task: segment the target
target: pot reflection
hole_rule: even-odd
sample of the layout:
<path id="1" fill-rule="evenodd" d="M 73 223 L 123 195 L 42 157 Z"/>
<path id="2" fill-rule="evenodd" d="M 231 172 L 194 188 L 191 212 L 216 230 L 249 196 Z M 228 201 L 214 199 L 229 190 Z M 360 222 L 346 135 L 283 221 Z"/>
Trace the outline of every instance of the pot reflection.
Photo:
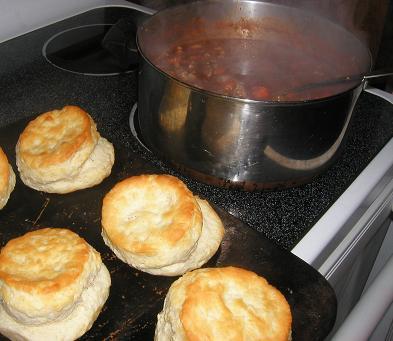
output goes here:
<path id="1" fill-rule="evenodd" d="M 183 85 L 176 81 L 167 79 L 166 75 L 159 72 L 148 63 L 142 61 L 141 67 L 140 88 L 146 91 L 140 91 L 139 108 L 139 117 L 142 135 L 149 149 L 184 172 L 206 183 L 244 187 L 256 189 L 274 188 L 299 184 L 309 181 L 329 166 L 337 156 L 350 122 L 353 107 L 362 89 L 362 85 L 336 96 L 324 100 L 289 104 L 239 100 L 212 95 Z M 162 97 L 151 95 L 161 93 Z"/>
<path id="2" fill-rule="evenodd" d="M 159 113 L 159 121 L 161 129 L 169 136 L 173 134 L 181 134 L 184 130 L 184 126 L 186 121 L 189 98 L 190 94 L 190 90 L 174 82 L 171 82 L 164 92 L 163 98 L 160 104 Z"/>

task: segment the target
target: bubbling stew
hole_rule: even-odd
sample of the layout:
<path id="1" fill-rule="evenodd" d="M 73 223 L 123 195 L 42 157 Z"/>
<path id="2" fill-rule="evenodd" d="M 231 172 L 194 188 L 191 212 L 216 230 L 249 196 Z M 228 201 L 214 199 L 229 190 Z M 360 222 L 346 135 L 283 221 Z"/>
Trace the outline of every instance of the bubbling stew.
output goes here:
<path id="1" fill-rule="evenodd" d="M 292 40 L 260 39 L 247 39 L 215 37 L 209 38 L 204 38 L 173 44 L 154 61 L 161 70 L 173 77 L 189 85 L 221 95 L 254 100 L 271 101 L 302 101 L 327 97 L 345 91 L 357 85 L 358 81 L 313 88 L 302 89 L 305 85 L 361 72 L 350 55 L 342 51 L 335 51 L 330 48 L 325 48 L 321 42 L 306 41 L 302 44 L 296 45 Z"/>

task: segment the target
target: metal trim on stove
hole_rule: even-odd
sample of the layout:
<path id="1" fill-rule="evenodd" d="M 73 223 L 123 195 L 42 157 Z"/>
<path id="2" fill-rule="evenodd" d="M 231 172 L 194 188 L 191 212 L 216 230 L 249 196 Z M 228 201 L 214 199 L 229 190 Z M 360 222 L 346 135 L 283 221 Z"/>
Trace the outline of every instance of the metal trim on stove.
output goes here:
<path id="1" fill-rule="evenodd" d="M 75 15 L 87 12 L 88 11 L 100 8 L 111 7 L 117 7 L 134 9 L 142 12 L 148 14 L 152 15 L 156 13 L 157 11 L 153 9 L 140 5 L 130 2 L 123 0 L 102 0 L 102 4 L 94 6 L 86 10 L 81 11 Z"/>
<path id="2" fill-rule="evenodd" d="M 22 35 L 30 33 L 36 30 L 90 11 L 96 9 L 110 7 L 116 7 L 134 9 L 150 15 L 154 14 L 156 10 L 148 8 L 147 7 L 123 0 L 99 0 L 95 1 L 91 0 L 90 3 L 81 1 L 79 3 L 75 1 L 56 7 L 55 5 L 52 9 L 39 10 L 38 5 L 25 6 L 16 2 L 10 5 L 10 15 L 17 13 L 19 16 L 14 20 L 6 20 L 0 26 L 6 30 L 0 35 L 0 43 L 16 38 Z M 6 16 L 8 7 L 5 11 Z M 30 13 L 31 9 L 34 13 Z"/>
<path id="3" fill-rule="evenodd" d="M 84 10 L 83 10 L 73 15 L 77 15 L 88 11 L 100 8 L 111 7 L 117 7 L 134 9 L 142 12 L 148 14 L 152 15 L 157 12 L 156 11 L 156 10 L 140 5 L 128 1 L 122 0 L 104 0 L 100 2 L 102 3 L 91 7 L 91 8 Z"/>

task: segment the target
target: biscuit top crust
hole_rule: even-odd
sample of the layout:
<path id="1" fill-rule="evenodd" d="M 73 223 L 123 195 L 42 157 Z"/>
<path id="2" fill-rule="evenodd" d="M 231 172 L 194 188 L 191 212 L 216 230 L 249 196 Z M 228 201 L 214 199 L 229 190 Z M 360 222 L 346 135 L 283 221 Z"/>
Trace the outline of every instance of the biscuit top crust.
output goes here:
<path id="1" fill-rule="evenodd" d="M 66 286 L 75 280 L 81 273 L 90 253 L 90 249 L 85 241 L 72 232 L 65 229 L 47 228 L 27 233 L 20 237 L 10 240 L 0 252 L 0 278 L 10 285 L 18 287 L 23 290 L 29 292 L 35 291 L 48 293 Z"/>
<path id="2" fill-rule="evenodd" d="M 158 256 L 159 264 L 162 259 L 162 266 L 175 261 L 179 261 L 183 259 L 172 259 L 172 253 L 174 258 L 188 256 L 199 238 L 202 227 L 202 215 L 198 204 L 192 193 L 181 180 L 173 176 L 152 174 L 135 176 L 126 179 L 116 184 L 103 200 L 102 217 L 102 226 L 111 242 L 119 248 L 139 255 L 152 256 Z"/>
<path id="3" fill-rule="evenodd" d="M 1 147 L 0 148 L 0 196 L 7 191 L 10 173 L 10 169 L 7 157 L 3 151 Z"/>
<path id="4" fill-rule="evenodd" d="M 55 110 L 44 113 L 40 115 L 30 122 L 19 137 L 18 144 L 19 155 L 28 166 L 34 169 L 54 165 L 60 164 L 69 159 L 79 150 L 87 147 L 93 151 L 99 137 L 95 124 L 91 117 L 82 109 L 76 106 L 66 106 L 60 110 Z"/>
<path id="5" fill-rule="evenodd" d="M 80 295 L 90 276 L 95 274 L 102 263 L 100 256 L 86 241 L 70 230 L 59 228 L 42 228 L 11 240 L 3 247 L 0 253 L 0 293 L 5 303 L 9 305 L 9 308 L 26 314 L 30 316 L 41 315 L 55 311 L 59 311 L 73 303 Z"/>
<path id="6" fill-rule="evenodd" d="M 185 274 L 180 281 L 184 301 L 180 312 L 180 318 L 187 340 L 227 340 L 259 340 L 276 341 L 283 340 L 287 341 L 290 335 L 292 319 L 289 306 L 283 295 L 275 288 L 267 283 L 265 279 L 252 272 L 243 269 L 232 267 L 221 268 L 201 269 Z"/>

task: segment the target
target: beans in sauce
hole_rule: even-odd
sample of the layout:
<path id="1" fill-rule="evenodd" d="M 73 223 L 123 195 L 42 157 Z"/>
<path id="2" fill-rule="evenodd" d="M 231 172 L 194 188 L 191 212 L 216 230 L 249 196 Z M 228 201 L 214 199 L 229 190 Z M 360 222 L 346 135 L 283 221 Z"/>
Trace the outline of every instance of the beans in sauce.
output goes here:
<path id="1" fill-rule="evenodd" d="M 272 101 L 301 101 L 319 98 L 327 97 L 346 90 L 357 84 L 349 83 L 304 90 L 293 90 L 308 84 L 346 75 L 352 72 L 356 72 L 356 67 L 350 66 L 351 60 L 342 61 L 342 54 L 338 58 L 317 47 L 313 48 L 312 43 L 306 48 L 302 46 L 294 46 L 291 41 L 276 41 L 272 39 L 205 38 L 173 45 L 156 61 L 157 65 L 161 70 L 185 83 L 195 87 L 222 95 L 255 100 Z"/>

